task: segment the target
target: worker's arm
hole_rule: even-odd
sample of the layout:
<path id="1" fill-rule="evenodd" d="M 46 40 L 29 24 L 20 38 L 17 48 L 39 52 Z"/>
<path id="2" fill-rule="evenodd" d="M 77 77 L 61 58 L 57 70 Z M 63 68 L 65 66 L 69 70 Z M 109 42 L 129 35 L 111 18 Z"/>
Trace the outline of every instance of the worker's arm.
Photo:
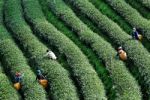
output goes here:
<path id="1" fill-rule="evenodd" d="M 132 32 L 132 37 L 134 40 L 135 36 L 135 32 Z"/>
<path id="2" fill-rule="evenodd" d="M 17 82 L 17 78 L 18 77 L 14 76 L 15 80 L 15 82 Z"/>
<path id="3" fill-rule="evenodd" d="M 22 80 L 23 75 L 22 75 L 18 77 L 18 81 L 21 82 Z"/>
<path id="4" fill-rule="evenodd" d="M 138 31 L 137 30 L 135 34 L 138 35 L 139 35 Z"/>
<path id="5" fill-rule="evenodd" d="M 47 53 L 43 56 L 46 57 L 48 56 L 48 53 Z"/>
<path id="6" fill-rule="evenodd" d="M 21 74 L 19 77 L 21 81 L 22 79 L 24 75 L 25 74 Z"/>
<path id="7" fill-rule="evenodd" d="M 43 75 L 41 75 L 43 79 L 47 78 Z"/>

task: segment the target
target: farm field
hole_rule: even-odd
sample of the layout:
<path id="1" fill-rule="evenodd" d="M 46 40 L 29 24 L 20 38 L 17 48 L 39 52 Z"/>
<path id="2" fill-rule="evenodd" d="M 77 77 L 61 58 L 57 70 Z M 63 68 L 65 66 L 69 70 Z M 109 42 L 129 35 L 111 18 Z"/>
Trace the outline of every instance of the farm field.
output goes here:
<path id="1" fill-rule="evenodd" d="M 146 0 L 0 0 L 0 100 L 150 100 L 150 1 Z M 135 36 L 139 33 L 142 38 L 138 35 L 138 40 Z M 123 58 L 120 56 L 124 52 Z M 126 53 L 127 58 L 124 57 Z"/>

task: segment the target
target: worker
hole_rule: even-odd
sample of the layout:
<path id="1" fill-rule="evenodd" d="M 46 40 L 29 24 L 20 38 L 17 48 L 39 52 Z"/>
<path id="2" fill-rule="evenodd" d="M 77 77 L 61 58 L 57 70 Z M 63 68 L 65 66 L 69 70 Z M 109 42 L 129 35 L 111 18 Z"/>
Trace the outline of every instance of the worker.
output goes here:
<path id="1" fill-rule="evenodd" d="M 23 74 L 22 76 L 21 73 L 17 72 L 16 71 L 15 77 L 15 81 L 14 86 L 16 90 L 20 90 L 21 86 L 21 82 Z"/>
<path id="2" fill-rule="evenodd" d="M 45 79 L 45 78 L 42 74 L 41 70 L 38 69 L 37 71 L 37 75 L 36 80 L 39 79 L 37 80 Z"/>
<path id="3" fill-rule="evenodd" d="M 57 58 L 55 54 L 50 50 L 49 49 L 45 52 L 47 52 L 45 56 L 51 59 L 56 60 Z"/>
<path id="4" fill-rule="evenodd" d="M 142 34 L 141 36 L 135 27 L 133 29 L 132 38 L 138 40 L 140 40 L 141 42 L 142 38 Z"/>
<path id="5" fill-rule="evenodd" d="M 127 55 L 125 51 L 123 50 L 121 46 L 118 48 L 118 52 L 117 55 L 121 60 L 125 61 L 127 59 Z"/>
<path id="6" fill-rule="evenodd" d="M 22 79 L 22 77 L 21 73 L 17 72 L 16 71 L 15 77 L 15 81 L 16 83 L 20 83 Z"/>
<path id="7" fill-rule="evenodd" d="M 38 78 L 38 82 L 45 88 L 48 86 L 48 82 L 44 75 L 43 76 L 41 70 L 37 70 L 37 74 L 36 81 Z"/>

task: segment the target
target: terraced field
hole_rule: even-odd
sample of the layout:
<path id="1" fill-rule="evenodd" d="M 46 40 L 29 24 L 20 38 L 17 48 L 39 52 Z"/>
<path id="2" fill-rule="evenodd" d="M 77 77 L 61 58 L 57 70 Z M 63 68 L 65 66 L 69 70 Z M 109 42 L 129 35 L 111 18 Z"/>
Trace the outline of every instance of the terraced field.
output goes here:
<path id="1" fill-rule="evenodd" d="M 0 100 L 150 100 L 150 2 L 147 0 L 0 0 Z M 40 68 L 48 81 L 48 88 L 43 88 L 36 79 L 36 72 L 37 68 Z M 134 39 L 133 40 L 131 35 L 133 26 L 140 29 L 143 36 L 143 40 L 141 42 Z M 117 49 L 120 45 L 127 53 L 128 58 L 125 62 L 116 58 Z M 21 89 L 17 91 L 14 87 L 15 80 L 14 77 L 16 72 L 19 72 L 23 74 L 21 82 Z M 57 56 L 57 60 L 54 60 L 44 57 L 47 49 L 51 49 Z"/>

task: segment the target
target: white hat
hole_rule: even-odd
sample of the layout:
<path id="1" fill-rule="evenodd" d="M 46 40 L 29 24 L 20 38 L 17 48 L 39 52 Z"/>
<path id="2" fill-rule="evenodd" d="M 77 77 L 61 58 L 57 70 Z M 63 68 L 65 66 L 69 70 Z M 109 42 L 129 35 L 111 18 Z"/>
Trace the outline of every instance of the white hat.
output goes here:
<path id="1" fill-rule="evenodd" d="M 133 29 L 134 30 L 136 30 L 135 26 Z"/>
<path id="2" fill-rule="evenodd" d="M 122 48 L 122 46 L 118 47 L 118 50 L 121 50 Z"/>

